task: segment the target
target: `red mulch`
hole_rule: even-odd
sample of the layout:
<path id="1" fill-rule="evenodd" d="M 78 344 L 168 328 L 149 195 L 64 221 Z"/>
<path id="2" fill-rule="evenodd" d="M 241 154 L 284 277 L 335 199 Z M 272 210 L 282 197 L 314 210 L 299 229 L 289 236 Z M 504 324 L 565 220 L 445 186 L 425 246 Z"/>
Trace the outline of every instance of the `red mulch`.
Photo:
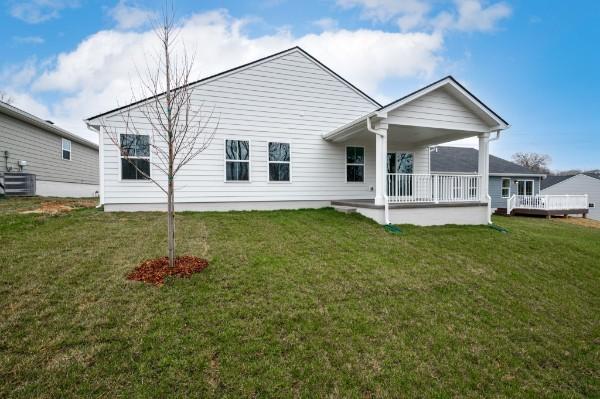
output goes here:
<path id="1" fill-rule="evenodd" d="M 152 284 L 156 286 L 163 286 L 165 277 L 170 276 L 189 277 L 194 273 L 200 272 L 208 266 L 208 261 L 204 259 L 192 256 L 180 256 L 175 258 L 175 265 L 173 268 L 169 267 L 168 257 L 150 259 L 143 262 L 130 273 L 126 277 L 130 280 L 140 281 Z"/>

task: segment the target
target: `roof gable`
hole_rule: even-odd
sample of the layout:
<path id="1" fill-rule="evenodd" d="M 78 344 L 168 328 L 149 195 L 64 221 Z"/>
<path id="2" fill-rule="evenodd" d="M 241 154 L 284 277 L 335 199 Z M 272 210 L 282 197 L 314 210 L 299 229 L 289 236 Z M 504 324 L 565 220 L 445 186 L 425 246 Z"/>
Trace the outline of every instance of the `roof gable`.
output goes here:
<path id="1" fill-rule="evenodd" d="M 455 79 L 451 76 L 447 76 L 422 88 L 381 107 L 376 111 L 380 114 L 387 114 L 419 99 L 437 90 L 443 89 L 475 114 L 493 129 L 505 129 L 509 127 L 508 123 L 485 104 L 470 92 Z"/>
<path id="2" fill-rule="evenodd" d="M 187 85 L 192 87 L 202 85 L 218 79 L 256 67 L 262 64 L 294 54 L 302 56 L 314 64 L 320 69 L 338 81 L 371 104 L 375 107 L 381 107 L 379 103 L 362 91 L 332 70 L 301 48 L 297 46 L 292 48 L 282 51 L 260 59 L 233 68 L 192 82 Z M 149 97 L 130 104 L 110 110 L 86 119 L 88 123 L 96 119 L 124 110 L 140 105 L 156 97 Z M 162 93 L 157 96 L 162 96 L 166 93 Z"/>

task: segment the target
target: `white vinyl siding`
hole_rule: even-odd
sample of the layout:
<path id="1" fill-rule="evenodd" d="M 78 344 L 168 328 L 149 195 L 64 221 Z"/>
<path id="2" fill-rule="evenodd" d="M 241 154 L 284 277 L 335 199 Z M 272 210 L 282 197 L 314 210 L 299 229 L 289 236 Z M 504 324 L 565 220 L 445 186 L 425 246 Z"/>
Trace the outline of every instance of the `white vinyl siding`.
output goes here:
<path id="1" fill-rule="evenodd" d="M 177 202 L 298 201 L 317 201 L 341 199 L 372 198 L 375 177 L 374 136 L 350 141 L 346 143 L 330 143 L 322 139 L 322 135 L 378 107 L 297 50 L 198 85 L 192 99 L 193 104 L 206 110 L 214 110 L 214 115 L 220 115 L 218 129 L 210 146 L 181 170 L 175 180 Z M 104 202 L 108 204 L 165 203 L 165 196 L 158 188 L 148 184 L 142 185 L 119 181 L 119 153 L 104 133 Z M 246 140 L 250 141 L 250 183 L 233 185 L 224 178 L 225 139 Z M 293 179 L 289 184 L 273 184 L 269 181 L 268 142 L 293 143 L 292 165 Z M 345 145 L 365 146 L 365 184 L 345 184 Z M 122 117 L 114 116 L 108 119 L 114 128 L 123 130 Z M 156 179 L 163 179 L 156 170 Z M 132 114 L 140 114 L 133 109 Z"/>
<path id="2" fill-rule="evenodd" d="M 469 131 L 486 131 L 490 128 L 477 114 L 443 88 L 439 88 L 412 101 L 389 113 L 389 123 L 399 124 L 409 126 L 419 126 L 436 128 L 453 129 Z"/>

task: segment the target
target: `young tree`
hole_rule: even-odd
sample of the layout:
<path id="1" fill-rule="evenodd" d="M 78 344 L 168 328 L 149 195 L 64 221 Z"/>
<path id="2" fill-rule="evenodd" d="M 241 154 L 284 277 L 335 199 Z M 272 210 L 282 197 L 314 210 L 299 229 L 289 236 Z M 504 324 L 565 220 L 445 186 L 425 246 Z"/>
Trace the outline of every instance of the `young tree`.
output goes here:
<path id="1" fill-rule="evenodd" d="M 193 104 L 193 89 L 189 84 L 195 57 L 188 57 L 184 47 L 180 57 L 175 56 L 177 37 L 177 29 L 172 6 L 165 6 L 159 21 L 155 26 L 154 31 L 160 43 L 160 50 L 156 52 L 154 62 L 146 64 L 145 73 L 137 73 L 141 84 L 142 98 L 133 94 L 132 103 L 140 102 L 116 116 L 119 120 L 119 127 L 105 119 L 100 123 L 113 144 L 117 147 L 121 155 L 140 175 L 149 180 L 161 189 L 167 197 L 167 220 L 169 265 L 173 268 L 175 257 L 175 178 L 182 168 L 206 149 L 211 142 L 218 127 L 219 118 L 214 115 L 214 107 L 211 112 L 203 113 L 201 104 Z M 148 146 L 153 156 L 142 166 L 135 157 L 139 142 L 130 138 L 148 134 L 149 140 Z M 159 176 L 151 175 L 150 170 L 159 171 Z M 131 92 L 136 93 L 133 86 Z"/>
<path id="2" fill-rule="evenodd" d="M 514 162 L 531 170 L 535 172 L 544 173 L 549 173 L 549 169 L 548 167 L 551 161 L 550 155 L 543 154 L 523 152 L 518 152 L 513 154 L 512 158 Z"/>

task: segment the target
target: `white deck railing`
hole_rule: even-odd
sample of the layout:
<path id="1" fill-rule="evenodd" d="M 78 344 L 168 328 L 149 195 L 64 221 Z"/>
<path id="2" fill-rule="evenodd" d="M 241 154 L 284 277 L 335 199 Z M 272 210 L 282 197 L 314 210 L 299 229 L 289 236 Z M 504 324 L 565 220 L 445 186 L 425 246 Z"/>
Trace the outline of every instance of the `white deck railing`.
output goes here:
<path id="1" fill-rule="evenodd" d="M 457 175 L 435 174 L 410 174 L 394 173 L 392 174 L 387 174 L 387 193 L 389 203 L 398 203 L 431 202 L 435 203 L 446 202 L 457 202 L 480 201 L 481 176 L 477 175 Z"/>
<path id="2" fill-rule="evenodd" d="M 526 209 L 549 210 L 563 210 L 584 209 L 588 209 L 589 204 L 587 195 L 534 195 L 530 196 L 518 195 L 514 195 L 507 199 L 507 213 L 510 214 L 515 209 Z"/>

